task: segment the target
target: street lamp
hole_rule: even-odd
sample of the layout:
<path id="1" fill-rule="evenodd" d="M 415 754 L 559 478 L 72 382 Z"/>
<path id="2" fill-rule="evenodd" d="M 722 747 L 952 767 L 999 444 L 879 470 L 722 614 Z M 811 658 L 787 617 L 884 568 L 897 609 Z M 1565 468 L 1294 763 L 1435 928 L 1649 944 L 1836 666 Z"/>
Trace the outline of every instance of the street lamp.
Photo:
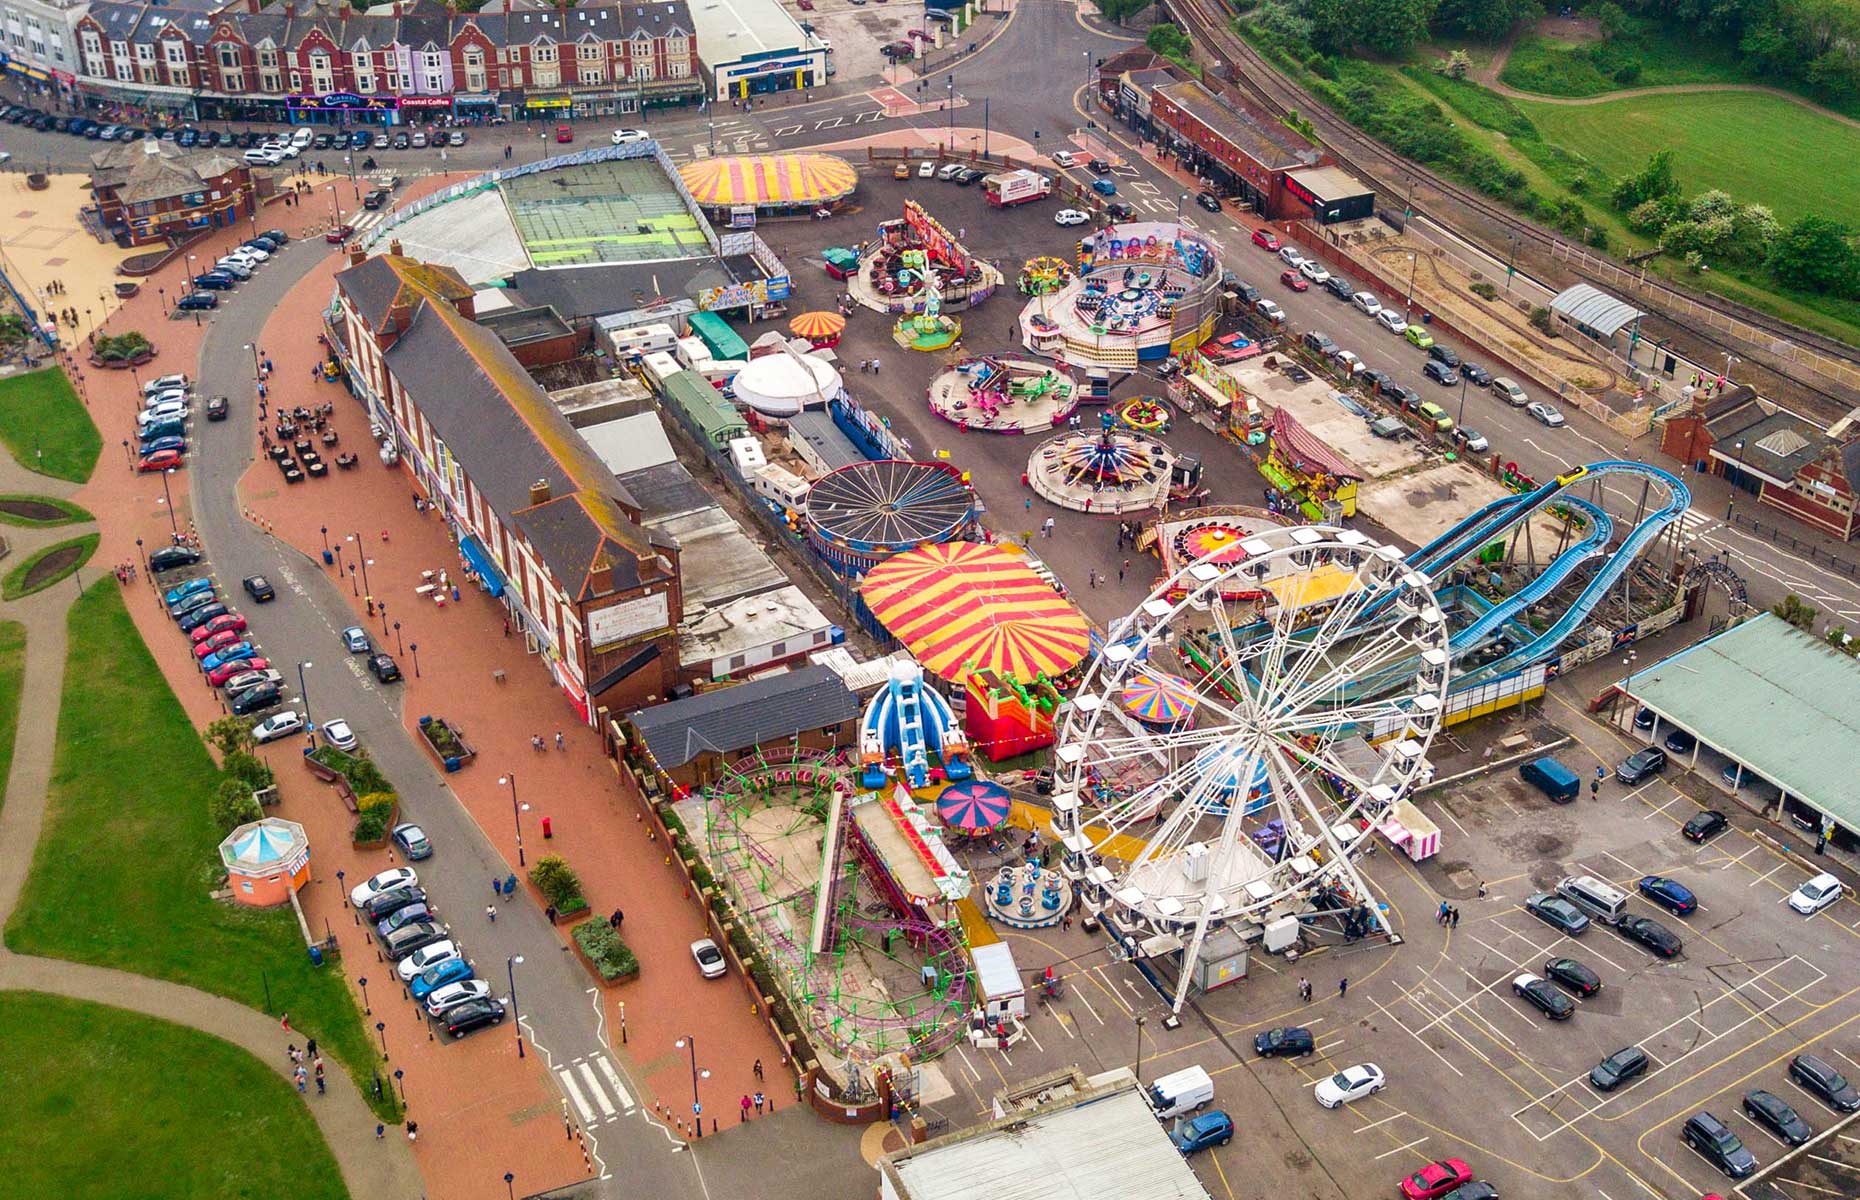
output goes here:
<path id="1" fill-rule="evenodd" d="M 1467 391 L 1468 377 L 1465 370 L 1465 364 L 1462 364 L 1461 373 L 1461 390 L 1459 414 L 1457 426 L 1463 426 Z"/>
<path id="2" fill-rule="evenodd" d="M 521 1017 L 514 977 L 514 966 L 524 962 L 523 955 L 515 955 L 507 958 L 507 971 L 510 989 L 511 1006 L 516 1034 L 516 1040 L 519 1058 L 525 1058 L 525 1053 L 521 1025 Z"/>
<path id="3" fill-rule="evenodd" d="M 946 144 L 952 153 L 954 148 L 953 135 L 953 72 L 946 77 L 946 105 L 947 123 Z"/>
<path id="4" fill-rule="evenodd" d="M 521 824 L 521 811 L 528 806 L 519 803 L 514 772 L 510 772 L 507 776 L 498 778 L 499 785 L 508 785 L 510 790 L 516 835 L 516 843 L 519 854 L 519 866 L 526 865 Z M 417 656 L 417 644 L 415 650 Z"/>
<path id="5" fill-rule="evenodd" d="M 377 1021 L 374 1025 L 380 1039 L 384 1061 L 389 1058 L 385 1042 L 385 1023 L 381 1021 Z"/>
<path id="6" fill-rule="evenodd" d="M 175 542 L 179 542 L 178 524 L 175 518 L 171 495 L 167 477 L 174 472 L 175 468 L 169 467 L 160 472 L 164 493 L 164 502 L 170 518 L 171 532 Z"/>
<path id="7" fill-rule="evenodd" d="M 146 552 L 143 548 L 144 544 L 143 539 L 138 537 L 135 544 L 137 546 L 145 577 L 149 574 L 148 567 L 148 562 Z"/>
<path id="8" fill-rule="evenodd" d="M 372 590 L 368 582 L 366 567 L 373 561 L 366 557 L 363 548 L 363 543 L 359 531 L 350 534 L 348 538 L 356 544 L 356 556 L 362 565 L 362 576 L 361 580 L 365 593 L 372 595 Z"/>
<path id="9" fill-rule="evenodd" d="M 404 1070 L 397 1067 L 393 1073 L 393 1076 L 400 1090 L 400 1097 L 403 1108 L 406 1106 L 406 1100 L 404 1084 Z"/>
<path id="10" fill-rule="evenodd" d="M 326 555 L 330 552 L 330 547 L 328 539 L 328 528 L 325 524 L 320 530 L 323 542 L 323 548 Z"/>
<path id="11" fill-rule="evenodd" d="M 401 623 L 395 620 L 393 627 L 395 633 L 397 648 L 397 653 L 404 653 L 404 647 L 401 637 Z"/>
<path id="12" fill-rule="evenodd" d="M 1741 454 L 1744 444 L 1743 439 L 1734 440 L 1734 451 L 1737 462 L 1737 479 L 1731 481 L 1732 489 L 1727 499 L 1725 520 L 1728 524 L 1731 520 L 1735 502 L 1735 491 L 1742 486 L 1744 471 Z"/>
<path id="13" fill-rule="evenodd" d="M 710 1072 L 706 1069 L 700 1070 L 697 1064 L 695 1049 L 695 1037 L 688 1035 L 674 1043 L 676 1048 L 689 1050 L 690 1057 L 693 1094 L 692 1109 L 696 1136 L 702 1137 L 702 1127 L 701 1118 L 702 1112 L 698 1089 L 699 1078 L 709 1078 Z"/>
<path id="14" fill-rule="evenodd" d="M 412 657 L 413 665 L 415 670 L 416 678 L 420 678 L 420 671 L 417 653 L 418 648 L 416 643 L 409 643 L 408 647 Z"/>
<path id="15" fill-rule="evenodd" d="M 1140 1085 L 1141 1079 L 1141 1070 L 1143 1057 L 1142 1042 L 1142 1034 L 1147 1018 L 1143 1015 L 1137 1015 L 1135 1019 L 1136 1039 L 1136 1057 L 1135 1074 Z"/>
<path id="16" fill-rule="evenodd" d="M 365 1014 L 372 1015 L 372 1009 L 368 1002 L 366 989 L 368 982 L 366 977 L 359 977 L 358 982 L 364 1002 Z"/>
<path id="17" fill-rule="evenodd" d="M 314 664 L 305 660 L 300 660 L 297 664 L 300 682 L 300 692 L 302 696 L 304 708 L 304 718 L 306 726 L 313 729 L 314 725 L 312 721 L 310 703 L 308 697 L 307 684 L 305 672 Z"/>
<path id="18" fill-rule="evenodd" d="M 508 1171 L 504 1174 L 503 1178 L 507 1185 L 507 1195 L 510 1200 L 514 1200 L 514 1173 Z"/>
<path id="19" fill-rule="evenodd" d="M 1412 297 L 1416 270 L 1418 266 L 1418 255 L 1410 253 L 1408 257 L 1411 265 L 1409 282 L 1404 303 L 1404 315 L 1412 311 Z"/>

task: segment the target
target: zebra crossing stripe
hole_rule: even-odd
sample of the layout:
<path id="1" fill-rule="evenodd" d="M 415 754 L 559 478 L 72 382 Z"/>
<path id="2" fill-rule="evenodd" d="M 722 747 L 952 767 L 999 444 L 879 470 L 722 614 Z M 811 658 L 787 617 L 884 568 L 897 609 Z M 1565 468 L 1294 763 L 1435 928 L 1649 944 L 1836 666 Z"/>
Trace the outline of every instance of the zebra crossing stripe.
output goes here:
<path id="1" fill-rule="evenodd" d="M 604 1056 L 599 1056 L 595 1061 L 623 1110 L 630 1114 L 636 1104 L 625 1087 L 610 1060 Z"/>
<path id="2" fill-rule="evenodd" d="M 616 1108 L 598 1084 L 592 1065 L 584 1061 L 580 1063 L 578 1068 L 587 1085 L 590 1094 L 597 1103 L 604 1117 L 611 1118 L 616 1114 Z"/>
<path id="3" fill-rule="evenodd" d="M 591 1123 L 595 1119 L 593 1110 L 589 1105 L 576 1083 L 571 1072 L 566 1068 L 556 1070 L 557 1076 L 581 1117 L 583 1124 Z"/>

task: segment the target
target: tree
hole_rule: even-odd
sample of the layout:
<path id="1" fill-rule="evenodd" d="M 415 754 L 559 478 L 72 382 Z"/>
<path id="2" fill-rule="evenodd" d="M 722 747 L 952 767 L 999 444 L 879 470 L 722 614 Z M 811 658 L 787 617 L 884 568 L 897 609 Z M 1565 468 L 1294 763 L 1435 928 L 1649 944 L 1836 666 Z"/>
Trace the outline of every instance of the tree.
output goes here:
<path id="1" fill-rule="evenodd" d="M 1610 0 L 1605 0 L 1593 10 L 1604 38 L 1610 40 L 1617 38 L 1625 30 L 1627 15 L 1621 7 Z"/>
<path id="2" fill-rule="evenodd" d="M 1136 15 L 1151 5 L 1152 0 L 1096 0 L 1097 5 L 1104 18 L 1120 26 L 1131 17 Z"/>
<path id="3" fill-rule="evenodd" d="M 1770 247 L 1766 267 L 1778 280 L 1796 288 L 1838 296 L 1860 295 L 1860 280 L 1855 277 L 1860 265 L 1848 228 L 1839 222 L 1813 215 L 1800 218 L 1780 233 Z"/>
<path id="4" fill-rule="evenodd" d="M 1391 58 L 1405 56 L 1428 37 L 1428 28 L 1434 14 L 1438 0 L 1378 0 L 1378 3 L 1358 3 L 1354 6 L 1357 23 L 1356 40 L 1365 46 Z"/>
<path id="5" fill-rule="evenodd" d="M 258 791 L 270 786 L 275 782 L 275 776 L 268 764 L 251 753 L 241 750 L 228 755 L 223 761 L 223 767 L 229 776 L 240 781 L 251 791 Z"/>
<path id="6" fill-rule="evenodd" d="M 1805 631 L 1811 631 L 1819 615 L 1818 610 L 1808 604 L 1794 593 L 1790 593 L 1771 608 L 1771 612 L 1795 628 Z"/>
<path id="7" fill-rule="evenodd" d="M 1537 20 L 1544 10 L 1537 0 L 1440 0 L 1432 22 L 1433 28 L 1446 35 L 1460 34 L 1473 40 L 1491 42 L 1499 41 L 1521 23 Z"/>
<path id="8" fill-rule="evenodd" d="M 1444 59 L 1439 61 L 1435 67 L 1438 72 L 1452 79 L 1463 80 L 1469 72 L 1472 64 L 1469 54 L 1463 49 L 1455 49 Z"/>
<path id="9" fill-rule="evenodd" d="M 250 723 L 244 718 L 230 715 L 217 719 L 208 725 L 203 735 L 205 740 L 218 751 L 223 763 L 237 753 L 249 753 L 254 746 Z"/>
<path id="10" fill-rule="evenodd" d="M 228 779 L 221 783 L 209 801 L 210 817 L 223 835 L 243 824 L 260 819 L 263 815 L 261 807 L 253 798 L 251 791 L 240 780 Z"/>
<path id="11" fill-rule="evenodd" d="M 1155 53 L 1185 65 L 1193 61 L 1193 44 L 1183 30 L 1172 24 L 1160 23 L 1152 26 L 1145 39 L 1146 46 Z"/>
<path id="12" fill-rule="evenodd" d="M 1651 155 L 1642 170 L 1617 182 L 1612 197 L 1615 208 L 1622 210 L 1631 210 L 1647 201 L 1678 195 L 1680 190 L 1673 168 L 1674 154 L 1670 148 L 1662 148 Z"/>

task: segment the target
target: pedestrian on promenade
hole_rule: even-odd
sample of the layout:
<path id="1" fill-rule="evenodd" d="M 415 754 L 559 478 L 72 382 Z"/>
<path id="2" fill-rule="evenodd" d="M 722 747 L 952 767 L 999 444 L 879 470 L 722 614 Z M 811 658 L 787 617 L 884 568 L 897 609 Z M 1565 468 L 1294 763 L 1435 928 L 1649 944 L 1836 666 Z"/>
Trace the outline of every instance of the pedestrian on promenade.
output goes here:
<path id="1" fill-rule="evenodd" d="M 558 730 L 555 734 L 555 746 L 559 751 L 565 748 L 564 734 Z"/>
<path id="2" fill-rule="evenodd" d="M 1478 897 L 1482 899 L 1487 897 L 1488 893 L 1488 888 L 1487 884 L 1484 880 L 1480 880 L 1477 891 Z"/>
<path id="3" fill-rule="evenodd" d="M 1126 573 L 1130 566 L 1130 559 L 1124 559 L 1121 564 L 1119 570 L 1119 580 L 1123 581 L 1125 577 Z"/>
<path id="4" fill-rule="evenodd" d="M 1599 799 L 1599 789 L 1601 785 L 1600 779 L 1595 779 L 1591 781 L 1590 789 L 1592 801 Z"/>
<path id="5" fill-rule="evenodd" d="M 1450 919 L 1450 926 L 1455 929 L 1460 922 L 1461 912 L 1456 906 L 1451 910 Z"/>
<path id="6" fill-rule="evenodd" d="M 1298 990 L 1302 1001 L 1308 1004 L 1312 997 L 1312 986 L 1307 978 L 1300 977 L 1298 981 Z"/>
<path id="7" fill-rule="evenodd" d="M 304 1052 L 306 1056 L 314 1059 L 318 1057 L 317 1052 L 317 1042 L 313 1037 L 307 1040 Z"/>
<path id="8" fill-rule="evenodd" d="M 377 1122 L 376 1135 L 377 1141 L 384 1141 L 385 1129 L 385 1124 Z"/>
<path id="9" fill-rule="evenodd" d="M 307 1090 L 307 1074 L 302 1066 L 298 1065 L 293 1072 L 293 1076 L 297 1089 L 301 1094 L 305 1094 Z"/>
<path id="10" fill-rule="evenodd" d="M 758 1115 L 763 1115 L 766 1099 L 764 1093 L 758 1090 L 754 1095 L 754 1102 Z"/>
<path id="11" fill-rule="evenodd" d="M 486 905 L 486 911 L 487 918 L 490 923 L 495 923 L 497 915 L 497 911 L 495 905 Z"/>
<path id="12" fill-rule="evenodd" d="M 287 1032 L 291 1031 L 288 1012 L 281 1014 L 280 1022 L 281 1028 Z"/>
<path id="13" fill-rule="evenodd" d="M 556 921 L 558 914 L 558 910 L 552 905 L 546 907 L 545 912 L 546 919 L 553 925 Z"/>
<path id="14" fill-rule="evenodd" d="M 1340 978 L 1338 989 L 1338 995 L 1340 999 L 1344 998 L 1347 993 L 1348 981 L 1347 977 Z"/>
<path id="15" fill-rule="evenodd" d="M 621 929 L 624 919 L 624 914 L 621 909 L 617 907 L 610 916 L 609 921 L 611 928 L 617 931 Z"/>
<path id="16" fill-rule="evenodd" d="M 880 360 L 876 357 L 871 360 L 872 373 L 876 374 L 880 372 Z"/>
<path id="17" fill-rule="evenodd" d="M 493 879 L 493 893 L 495 897 L 501 894 L 502 884 L 501 880 L 494 876 Z"/>
<path id="18" fill-rule="evenodd" d="M 1088 573 L 1088 583 L 1090 587 L 1095 589 L 1097 587 L 1098 575 L 1094 567 Z"/>
<path id="19" fill-rule="evenodd" d="M 417 1140 L 417 1135 L 418 1127 L 416 1122 L 410 1120 L 406 1122 L 407 1137 L 410 1142 Z"/>
<path id="20" fill-rule="evenodd" d="M 540 734 L 533 734 L 531 740 L 532 748 L 538 752 L 545 750 L 545 745 Z"/>
<path id="21" fill-rule="evenodd" d="M 764 1078 L 764 1069 L 762 1061 L 759 1058 L 754 1061 L 753 1070 L 754 1076 L 761 1082 Z"/>
<path id="22" fill-rule="evenodd" d="M 1031 497 L 1025 499 L 1024 504 L 1025 510 L 1030 512 L 1031 508 Z"/>
<path id="23" fill-rule="evenodd" d="M 315 1061 L 314 1068 L 314 1077 L 319 1095 L 326 1094 L 324 1066 L 320 1058 Z"/>
<path id="24" fill-rule="evenodd" d="M 741 1096 L 740 1104 L 741 1114 L 738 1122 L 746 1122 L 747 1117 L 753 1102 L 749 1095 L 746 1093 Z"/>
<path id="25" fill-rule="evenodd" d="M 1449 906 L 1447 902 L 1441 901 L 1437 907 L 1436 922 L 1438 926 L 1444 924 L 1449 910 Z"/>

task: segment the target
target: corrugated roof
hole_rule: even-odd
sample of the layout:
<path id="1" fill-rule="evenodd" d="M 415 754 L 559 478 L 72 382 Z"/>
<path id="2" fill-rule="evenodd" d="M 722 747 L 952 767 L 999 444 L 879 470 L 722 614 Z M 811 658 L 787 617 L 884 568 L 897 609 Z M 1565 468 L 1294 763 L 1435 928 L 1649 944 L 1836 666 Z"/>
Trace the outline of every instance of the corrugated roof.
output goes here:
<path id="1" fill-rule="evenodd" d="M 866 457 L 836 424 L 828 410 L 818 409 L 794 414 L 786 419 L 790 438 L 805 441 L 820 458 L 827 472 L 867 461 Z"/>
<path id="2" fill-rule="evenodd" d="M 1290 177 L 1322 200 L 1333 201 L 1374 193 L 1374 189 L 1342 169 L 1334 166 L 1326 166 L 1288 173 Z"/>
<path id="3" fill-rule="evenodd" d="M 1257 119 L 1220 101 L 1201 85 L 1191 80 L 1156 88 L 1152 95 L 1161 95 L 1218 136 L 1268 169 L 1279 169 L 1317 161 L 1318 153 L 1309 145 L 1295 141 L 1290 132 Z"/>
<path id="4" fill-rule="evenodd" d="M 1552 310 L 1581 325 L 1596 331 L 1605 337 L 1611 337 L 1621 329 L 1635 322 L 1644 314 L 1626 303 L 1587 284 L 1577 284 L 1553 297 L 1550 306 Z"/>
<path id="5" fill-rule="evenodd" d="M 1849 828 L 1860 832 L 1860 738 L 1860 664 L 1818 638 L 1798 630 L 1766 612 L 1634 674 L 1629 690 L 1634 699 L 1798 798 L 1825 811 Z"/>
<path id="6" fill-rule="evenodd" d="M 706 751 L 729 755 L 750 749 L 760 744 L 786 741 L 805 731 L 823 729 L 855 718 L 861 709 L 858 700 L 833 671 L 824 667 L 811 666 L 636 711 L 627 718 L 661 768 L 669 770 L 687 764 Z"/>

